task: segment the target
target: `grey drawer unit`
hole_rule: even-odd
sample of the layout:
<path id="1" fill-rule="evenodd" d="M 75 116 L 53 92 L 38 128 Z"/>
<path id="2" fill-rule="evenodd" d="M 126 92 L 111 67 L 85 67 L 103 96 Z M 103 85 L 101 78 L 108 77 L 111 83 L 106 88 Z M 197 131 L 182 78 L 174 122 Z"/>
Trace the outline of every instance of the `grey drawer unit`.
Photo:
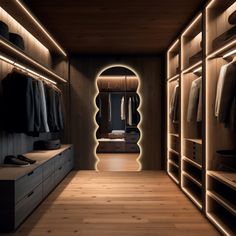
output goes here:
<path id="1" fill-rule="evenodd" d="M 19 202 L 22 198 L 31 192 L 38 184 L 42 182 L 42 165 L 34 170 L 28 173 L 24 176 L 19 179 L 20 180 L 15 181 L 15 203 Z"/>
<path id="2" fill-rule="evenodd" d="M 42 184 L 41 184 L 34 189 L 28 194 L 19 202 L 16 204 L 15 209 L 15 228 L 33 211 L 42 200 Z"/>
<path id="3" fill-rule="evenodd" d="M 54 158 L 46 162 L 43 166 L 43 180 L 47 179 L 47 178 L 55 172 L 55 168 L 54 163 L 54 161 L 55 163 Z"/>
<path id="4" fill-rule="evenodd" d="M 43 198 L 44 198 L 54 189 L 55 185 L 54 173 L 51 175 L 50 175 L 47 179 L 43 181 L 43 189 L 42 187 L 43 193 Z"/>
<path id="5" fill-rule="evenodd" d="M 23 221 L 35 208 L 55 187 L 70 171 L 73 167 L 73 149 L 71 145 L 62 145 L 61 149 L 46 151 L 33 151 L 35 152 L 24 154 L 29 158 L 33 159 L 37 161 L 35 164 L 22 168 L 18 167 L 8 167 L 0 168 L 0 232 L 10 231 L 16 229 Z"/>
<path id="6" fill-rule="evenodd" d="M 128 143 L 137 143 L 139 140 L 140 135 L 137 133 L 127 133 L 125 139 L 127 144 Z"/>

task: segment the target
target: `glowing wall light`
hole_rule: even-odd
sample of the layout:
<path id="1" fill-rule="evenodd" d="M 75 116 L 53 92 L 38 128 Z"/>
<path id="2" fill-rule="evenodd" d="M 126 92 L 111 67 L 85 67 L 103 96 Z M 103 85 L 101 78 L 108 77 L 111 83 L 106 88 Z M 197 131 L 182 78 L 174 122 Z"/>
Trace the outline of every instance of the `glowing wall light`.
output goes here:
<path id="1" fill-rule="evenodd" d="M 137 171 L 141 171 L 142 169 L 142 165 L 141 161 L 143 153 L 143 150 L 141 144 L 143 134 L 142 133 L 142 104 L 141 85 L 142 83 L 139 75 L 134 69 L 126 65 L 122 64 L 111 64 L 103 69 L 97 74 L 95 82 L 96 84 L 96 93 L 94 99 L 93 98 L 94 104 L 94 111 L 95 109 L 94 118 L 93 116 L 95 126 L 94 135 L 94 139 L 96 144 L 93 151 L 95 158 L 95 164 L 94 168 L 96 171 L 100 171 L 98 169 L 98 165 L 100 161 L 100 160 L 97 155 L 97 148 L 99 144 L 99 143 L 97 140 L 96 132 L 99 127 L 97 123 L 96 118 L 97 113 L 99 110 L 96 104 L 96 99 L 99 94 L 99 90 L 97 82 L 101 74 L 105 71 L 111 68 L 118 67 L 122 67 L 127 69 L 133 72 L 136 76 L 139 82 L 138 81 L 138 85 L 137 94 L 138 94 L 140 98 L 140 102 L 139 106 L 137 110 L 139 112 L 140 116 L 140 121 L 137 127 L 139 127 L 138 128 L 140 132 L 140 138 L 137 144 L 139 147 L 140 151 L 139 155 L 136 160 L 138 167 Z"/>

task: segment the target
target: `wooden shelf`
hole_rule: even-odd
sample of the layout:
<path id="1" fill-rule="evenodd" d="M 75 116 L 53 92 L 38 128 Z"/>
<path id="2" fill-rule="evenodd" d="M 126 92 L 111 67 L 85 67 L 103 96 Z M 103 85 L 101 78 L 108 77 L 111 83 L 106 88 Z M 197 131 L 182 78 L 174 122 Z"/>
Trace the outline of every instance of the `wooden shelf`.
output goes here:
<path id="1" fill-rule="evenodd" d="M 175 154 L 179 155 L 180 154 L 176 151 L 170 148 L 169 147 L 169 151 Z"/>
<path id="2" fill-rule="evenodd" d="M 183 70 L 183 74 L 189 73 L 193 73 L 198 67 L 201 67 L 203 62 L 202 61 L 201 59 L 200 61 L 199 61 L 193 65 L 191 65 L 185 69 Z"/>
<path id="3" fill-rule="evenodd" d="M 220 204 L 229 211 L 235 216 L 236 216 L 236 206 L 231 203 L 215 192 L 213 191 L 207 191 L 207 194 L 212 198 L 213 198 Z"/>
<path id="4" fill-rule="evenodd" d="M 171 171 L 167 173 L 169 174 L 169 175 L 173 181 L 177 184 L 179 184 L 179 180 L 178 179 L 175 175 L 175 173 L 174 175 Z"/>
<path id="5" fill-rule="evenodd" d="M 212 177 L 225 184 L 230 187 L 236 191 L 236 173 L 227 172 L 221 171 L 208 171 L 207 174 Z M 235 175 L 235 182 L 230 179 L 229 176 L 233 176 L 234 177 Z"/>
<path id="6" fill-rule="evenodd" d="M 191 164 L 200 170 L 202 170 L 202 165 L 199 164 L 193 160 L 185 156 L 183 156 L 183 160 Z"/>
<path id="7" fill-rule="evenodd" d="M 202 145 L 202 139 L 193 139 L 188 138 L 184 139 L 198 144 Z"/>
<path id="8" fill-rule="evenodd" d="M 59 81 L 67 82 L 67 81 L 53 71 L 47 67 L 43 65 L 28 55 L 22 50 L 10 42 L 6 40 L 2 37 L 0 35 L 0 48 L 3 53 L 2 55 L 18 63 L 23 64 L 23 66 L 28 67 L 33 70 L 36 70 L 36 72 L 41 73 L 45 76 L 47 76 L 51 78 L 52 79 L 61 80 Z M 8 55 L 10 56 L 5 56 Z"/>
<path id="9" fill-rule="evenodd" d="M 184 171 L 182 171 L 182 174 L 197 185 L 199 185 L 197 186 L 201 188 L 202 186 L 202 184 L 194 177 L 189 173 L 188 173 Z"/>
<path id="10" fill-rule="evenodd" d="M 176 80 L 180 78 L 180 74 L 177 74 L 173 76 L 168 79 L 168 82 L 171 82 Z"/>
<path id="11" fill-rule="evenodd" d="M 169 133 L 170 137 L 171 136 L 179 137 L 179 134 L 175 133 Z"/>
<path id="12" fill-rule="evenodd" d="M 18 22 L 28 31 L 44 45 L 54 54 L 60 55 L 64 57 L 67 56 L 64 50 L 48 32 L 42 25 L 39 21 L 27 7 L 20 1 L 20 5 L 17 1 L 1 0 L 1 7 L 5 10 Z"/>
<path id="13" fill-rule="evenodd" d="M 202 209 L 202 206 L 201 199 L 196 196 L 192 191 L 190 188 L 184 187 L 182 188 L 185 193 L 194 203 L 198 208 Z"/>
<path id="14" fill-rule="evenodd" d="M 179 165 L 174 162 L 171 160 L 167 161 L 169 162 L 169 164 L 173 165 L 177 168 L 179 169 Z"/>

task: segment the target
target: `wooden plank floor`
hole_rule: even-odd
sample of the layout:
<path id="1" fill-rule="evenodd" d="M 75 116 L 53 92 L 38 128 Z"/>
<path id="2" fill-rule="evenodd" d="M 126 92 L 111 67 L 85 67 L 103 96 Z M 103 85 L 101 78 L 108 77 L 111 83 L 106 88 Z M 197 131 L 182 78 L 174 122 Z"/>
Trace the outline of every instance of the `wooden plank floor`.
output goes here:
<path id="1" fill-rule="evenodd" d="M 101 171 L 136 171 L 139 169 L 139 165 L 137 162 L 137 158 L 138 158 L 140 154 L 138 153 L 100 153 L 96 155 L 100 160 L 98 164 L 98 170 Z"/>
<path id="2" fill-rule="evenodd" d="M 169 235 L 180 236 L 211 236 L 219 235 L 217 231 L 212 226 L 170 179 L 165 172 L 155 172 L 151 171 L 135 172 L 105 172 L 82 171 L 78 172 L 71 172 L 66 178 L 22 225 L 16 232 L 8 235 L 35 236 L 42 236 L 46 235 L 55 236 L 68 236 L 72 235 L 89 236 L 163 236 Z"/>

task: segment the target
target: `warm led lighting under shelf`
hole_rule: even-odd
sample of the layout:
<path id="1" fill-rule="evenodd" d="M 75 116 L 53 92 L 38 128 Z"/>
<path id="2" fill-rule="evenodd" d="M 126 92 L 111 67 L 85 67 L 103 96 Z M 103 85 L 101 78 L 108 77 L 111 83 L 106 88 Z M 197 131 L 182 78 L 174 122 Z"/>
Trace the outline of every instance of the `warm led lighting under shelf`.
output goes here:
<path id="1" fill-rule="evenodd" d="M 202 72 L 202 67 L 200 67 L 196 69 L 192 72 L 195 73 Z"/>
<path id="2" fill-rule="evenodd" d="M 185 74 L 189 72 L 192 72 L 193 69 L 198 66 L 202 64 L 202 61 L 200 61 L 198 62 L 192 66 L 183 71 L 183 74 Z"/>
<path id="3" fill-rule="evenodd" d="M 24 11 L 36 24 L 43 32 L 50 40 L 59 50 L 66 58 L 67 56 L 66 52 L 62 49 L 56 41 L 39 22 L 33 15 L 23 4 L 20 0 L 15 0 L 16 2 Z"/>
<path id="4" fill-rule="evenodd" d="M 183 190 L 195 204 L 201 209 L 202 209 L 202 205 L 189 191 L 184 187 L 182 188 Z"/>
<path id="5" fill-rule="evenodd" d="M 191 28 L 196 22 L 197 24 L 198 19 L 199 21 L 202 16 L 202 13 L 200 13 L 193 21 L 186 29 L 184 32 L 183 32 L 181 37 L 185 36 L 186 34 Z"/>
<path id="6" fill-rule="evenodd" d="M 0 55 L 0 60 L 1 60 L 12 65 L 13 66 L 25 71 L 26 72 L 33 75 L 43 79 L 55 85 L 57 84 L 56 82 L 32 70 L 18 63 L 13 61 L 14 60 L 11 60 L 4 56 Z"/>
<path id="7" fill-rule="evenodd" d="M 181 76 L 178 74 L 172 77 L 168 80 L 170 82 L 175 80 Z"/>
<path id="8" fill-rule="evenodd" d="M 236 49 L 233 50 L 223 55 L 223 59 L 225 59 L 233 55 L 235 55 L 236 57 Z"/>
<path id="9" fill-rule="evenodd" d="M 178 184 L 179 184 L 179 182 L 175 176 L 169 171 L 168 173 L 173 180 Z"/>
<path id="10" fill-rule="evenodd" d="M 19 55 L 28 61 L 32 63 L 36 66 L 40 68 L 53 76 L 62 81 L 66 83 L 67 81 L 50 70 L 36 61 L 30 58 L 30 57 L 23 53 L 19 50 L 17 50 L 17 49 L 6 42 L 0 39 L 0 44 L 5 45 L 3 46 L 7 48 L 8 49 L 9 49 L 15 53 Z"/>

